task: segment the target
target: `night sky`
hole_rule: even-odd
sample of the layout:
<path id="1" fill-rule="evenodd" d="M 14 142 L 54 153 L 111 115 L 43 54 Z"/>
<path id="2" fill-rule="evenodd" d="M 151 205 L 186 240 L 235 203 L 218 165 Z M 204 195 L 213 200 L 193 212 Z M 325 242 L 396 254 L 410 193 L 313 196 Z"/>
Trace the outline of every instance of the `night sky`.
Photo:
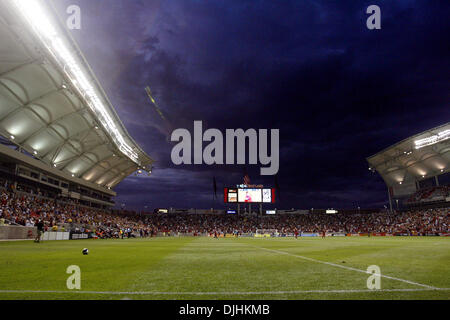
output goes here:
<path id="1" fill-rule="evenodd" d="M 71 31 L 130 134 L 156 162 L 152 177 L 129 177 L 116 187 L 118 205 L 125 203 L 126 209 L 151 209 L 159 207 L 198 208 L 223 208 L 222 187 L 241 183 L 246 167 L 253 184 L 274 185 L 274 176 L 259 176 L 260 165 L 202 166 L 171 164 L 170 153 L 174 144 L 169 142 L 171 131 L 177 128 L 192 128 L 194 120 L 202 120 L 204 127 L 221 129 L 253 128 L 280 129 L 280 165 L 278 180 L 281 196 L 276 208 L 368 208 L 381 207 L 387 203 L 387 190 L 380 176 L 369 171 L 366 158 L 405 138 L 449 121 L 450 55 L 450 1 L 292 1 L 172 0 L 168 1 L 98 0 L 58 0 L 54 3 L 64 18 L 67 5 L 78 4 L 82 11 L 82 29 Z M 373 3 L 381 7 L 381 30 L 368 30 L 366 26 L 366 8 Z M 161 110 L 169 121 L 164 122 L 148 99 L 144 90 L 149 85 Z M 217 181 L 219 200 L 213 200 L 213 175 Z"/>

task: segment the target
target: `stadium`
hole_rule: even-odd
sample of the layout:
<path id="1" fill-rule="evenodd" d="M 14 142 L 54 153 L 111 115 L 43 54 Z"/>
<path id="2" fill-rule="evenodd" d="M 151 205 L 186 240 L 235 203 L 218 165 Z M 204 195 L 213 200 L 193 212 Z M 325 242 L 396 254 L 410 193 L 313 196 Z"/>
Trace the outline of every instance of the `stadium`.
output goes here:
<path id="1" fill-rule="evenodd" d="M 73 300 L 96 299 L 319 299 L 430 299 L 449 300 L 450 281 L 448 276 L 450 220 L 450 123 L 426 130 L 397 143 L 366 159 L 371 174 L 384 180 L 389 206 L 375 209 L 274 209 L 273 205 L 282 207 L 277 186 L 251 185 L 248 176 L 223 190 L 224 209 L 194 209 L 160 208 L 138 211 L 117 209 L 115 188 L 127 177 L 135 175 L 152 179 L 155 162 L 130 135 L 77 44 L 51 7 L 35 0 L 30 7 L 19 1 L 1 1 L 0 6 L 0 220 L 0 300 L 27 299 Z M 70 288 L 68 266 L 78 266 L 81 271 L 81 285 Z M 381 270 L 375 273 L 382 285 L 376 288 L 368 286 L 369 267 L 375 265 Z"/>

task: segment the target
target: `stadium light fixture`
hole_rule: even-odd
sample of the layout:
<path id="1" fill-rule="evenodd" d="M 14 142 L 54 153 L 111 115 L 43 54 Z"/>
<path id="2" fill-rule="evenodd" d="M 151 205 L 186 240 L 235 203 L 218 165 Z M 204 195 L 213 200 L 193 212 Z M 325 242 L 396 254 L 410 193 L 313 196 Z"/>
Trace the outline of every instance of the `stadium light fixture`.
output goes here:
<path id="1" fill-rule="evenodd" d="M 33 152 L 34 155 L 37 155 L 38 153 L 35 149 Z"/>
<path id="2" fill-rule="evenodd" d="M 87 75 L 82 69 L 82 65 L 64 42 L 64 37 L 53 24 L 46 11 L 39 0 L 11 0 L 21 14 L 32 28 L 38 37 L 49 52 L 61 66 L 63 71 L 70 80 L 74 88 L 76 88 L 80 94 L 105 128 L 120 151 L 134 162 L 140 164 L 139 157 L 135 150 L 125 141 L 125 138 L 119 130 L 104 101 L 100 98 L 101 96 L 93 86 Z"/>
<path id="3" fill-rule="evenodd" d="M 421 139 L 414 141 L 416 150 L 417 149 L 419 149 L 423 147 L 435 144 L 439 142 L 441 142 L 450 138 L 450 129 L 448 129 L 431 136 L 427 138 Z"/>
<path id="4" fill-rule="evenodd" d="M 15 136 L 11 135 L 10 136 L 10 137 L 13 141 L 15 138 Z"/>

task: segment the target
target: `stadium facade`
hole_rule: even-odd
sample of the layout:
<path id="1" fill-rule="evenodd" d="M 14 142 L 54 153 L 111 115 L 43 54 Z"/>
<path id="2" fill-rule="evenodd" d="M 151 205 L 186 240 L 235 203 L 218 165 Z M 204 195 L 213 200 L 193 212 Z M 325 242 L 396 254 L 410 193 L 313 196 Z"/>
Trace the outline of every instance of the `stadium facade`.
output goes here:
<path id="1" fill-rule="evenodd" d="M 112 206 L 115 193 L 112 189 L 125 178 L 136 171 L 151 174 L 153 161 L 130 136 L 120 120 L 106 94 L 102 88 L 77 45 L 53 8 L 42 1 L 17 1 L 7 0 L 0 3 L 0 97 L 0 168 L 3 177 L 46 190 L 52 190 L 65 196 L 103 207 Z"/>
<path id="2" fill-rule="evenodd" d="M 446 124 L 436 127 L 410 137 L 391 146 L 368 158 L 369 170 L 380 174 L 387 186 L 391 211 L 395 200 L 397 205 L 403 205 L 405 206 L 436 203 L 448 203 L 450 199 L 448 195 L 448 188 L 443 186 L 448 185 L 450 166 L 450 122 Z"/>

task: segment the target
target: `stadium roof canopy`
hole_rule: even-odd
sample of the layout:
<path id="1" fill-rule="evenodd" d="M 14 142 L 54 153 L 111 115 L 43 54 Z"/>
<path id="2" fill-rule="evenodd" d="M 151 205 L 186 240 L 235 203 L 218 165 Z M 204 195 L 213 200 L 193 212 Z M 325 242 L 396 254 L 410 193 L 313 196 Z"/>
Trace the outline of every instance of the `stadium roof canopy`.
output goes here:
<path id="1" fill-rule="evenodd" d="M 382 176 L 388 187 L 393 187 L 398 190 L 409 186 L 413 186 L 418 181 L 441 175 L 448 172 L 450 168 L 450 122 L 441 126 L 434 128 L 413 136 L 402 141 L 372 156 L 367 159 L 371 170 L 375 170 Z"/>
<path id="2" fill-rule="evenodd" d="M 137 144 L 128 133 L 78 47 L 51 7 L 38 0 L 17 1 L 13 0 L 5 0 L 0 3 L 0 133 L 12 142 L 46 164 L 78 178 L 108 188 L 112 188 L 129 175 L 140 169 L 150 173 L 153 161 Z"/>

